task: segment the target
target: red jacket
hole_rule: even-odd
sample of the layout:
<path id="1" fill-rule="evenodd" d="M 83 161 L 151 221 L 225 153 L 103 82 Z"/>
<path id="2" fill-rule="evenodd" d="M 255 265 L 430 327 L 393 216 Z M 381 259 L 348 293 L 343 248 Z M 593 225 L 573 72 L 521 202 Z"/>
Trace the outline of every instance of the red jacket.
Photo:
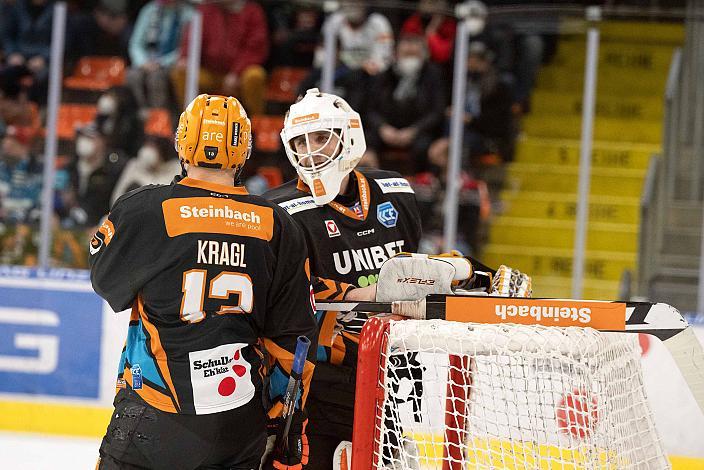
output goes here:
<path id="1" fill-rule="evenodd" d="M 260 5 L 252 1 L 248 1 L 241 11 L 234 13 L 217 4 L 206 4 L 198 7 L 203 17 L 203 28 L 201 58 L 201 66 L 214 72 L 225 73 L 232 72 L 239 75 L 243 70 L 252 65 L 261 65 L 266 61 L 269 51 L 268 29 L 265 14 Z M 187 55 L 190 30 L 184 36 L 181 51 L 182 58 Z"/>
<path id="2" fill-rule="evenodd" d="M 431 60 L 437 63 L 447 63 L 450 59 L 453 49 L 455 38 L 456 28 L 456 24 L 453 19 L 446 17 L 434 33 L 427 36 L 428 47 Z M 405 34 L 426 35 L 425 29 L 419 13 L 416 13 L 407 19 L 402 25 L 401 34 Z"/>

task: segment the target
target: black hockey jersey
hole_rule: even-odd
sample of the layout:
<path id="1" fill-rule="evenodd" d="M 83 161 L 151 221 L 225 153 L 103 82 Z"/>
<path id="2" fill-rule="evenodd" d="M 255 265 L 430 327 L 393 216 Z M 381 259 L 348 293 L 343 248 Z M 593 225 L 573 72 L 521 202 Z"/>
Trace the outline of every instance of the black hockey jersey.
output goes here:
<path id="1" fill-rule="evenodd" d="M 312 306 L 307 250 L 303 232 L 283 209 L 257 196 L 249 195 L 243 187 L 230 187 L 187 178 L 169 185 L 149 186 L 130 192 L 119 199 L 91 241 L 91 278 L 95 291 L 107 300 L 116 312 L 132 307 L 128 336 L 118 369 L 118 387 L 130 387 L 151 405 L 163 411 L 188 414 L 206 414 L 230 410 L 262 397 L 262 345 L 269 351 L 271 415 L 276 415 L 282 406 L 274 404 L 283 393 L 291 366 L 297 337 L 304 334 L 315 343 L 317 335 Z M 304 373 L 304 402 L 313 368 L 314 351 L 312 347 Z"/>
<path id="2" fill-rule="evenodd" d="M 413 190 L 409 182 L 397 173 L 383 170 L 359 169 L 351 173 L 351 184 L 357 188 L 347 205 L 339 202 L 344 199 L 339 197 L 325 206 L 316 206 L 306 185 L 296 179 L 264 194 L 265 198 L 277 203 L 289 213 L 303 230 L 308 244 L 315 295 L 317 299 L 341 299 L 349 288 L 356 287 L 365 287 L 376 282 L 381 264 L 390 257 L 401 252 L 416 252 L 421 235 L 421 223 Z M 342 337 L 356 343 L 366 317 L 362 315 L 337 322 L 334 313 L 317 312 L 320 329 L 320 352 L 317 359 L 339 363 L 356 361 L 356 354 L 346 355 L 347 346 L 342 342 Z"/>

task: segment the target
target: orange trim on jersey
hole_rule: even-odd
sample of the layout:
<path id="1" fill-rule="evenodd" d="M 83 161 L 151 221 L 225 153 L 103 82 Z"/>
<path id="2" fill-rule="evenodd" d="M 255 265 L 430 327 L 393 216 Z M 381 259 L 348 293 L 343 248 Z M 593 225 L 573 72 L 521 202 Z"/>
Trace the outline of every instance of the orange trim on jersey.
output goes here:
<path id="1" fill-rule="evenodd" d="M 277 345 L 274 341 L 263 337 L 262 343 L 270 355 L 273 363 L 274 361 L 278 362 L 288 374 L 292 370 L 294 354 Z M 303 390 L 302 399 L 302 405 L 305 404 L 308 394 L 310 386 L 310 382 L 313 375 L 314 365 L 310 362 L 307 359 L 304 364 L 304 369 L 302 375 Z"/>
<path id="2" fill-rule="evenodd" d="M 114 225 L 107 217 L 98 230 L 98 231 L 104 235 L 104 242 L 105 246 L 109 245 L 115 233 Z"/>
<path id="3" fill-rule="evenodd" d="M 331 348 L 331 354 L 330 363 L 334 365 L 342 365 L 346 352 L 346 346 L 344 342 L 343 335 L 339 334 L 334 338 Z"/>
<path id="4" fill-rule="evenodd" d="M 152 388 L 144 382 L 141 389 L 131 389 L 152 406 L 160 410 L 173 413 L 177 413 L 178 411 L 174 406 L 171 397 L 168 396 Z M 133 377 L 129 368 L 125 367 L 124 373 L 123 377 L 127 384 L 132 384 Z"/>
<path id="5" fill-rule="evenodd" d="M 188 233 L 216 233 L 249 237 L 270 241 L 273 235 L 274 225 L 273 208 L 246 203 L 229 199 L 220 199 L 209 197 L 196 197 L 192 198 L 175 198 L 162 201 L 162 207 L 167 233 L 171 238 Z"/>
<path id="6" fill-rule="evenodd" d="M 179 401 L 173 384 L 168 366 L 166 354 L 160 341 L 160 337 L 157 329 L 149 320 L 140 295 L 137 300 L 137 307 L 139 310 L 142 323 L 150 336 L 150 350 L 155 359 L 162 376 L 166 382 L 168 387 L 172 394 L 173 399 L 176 403 L 176 406 L 180 407 Z"/>
<path id="7" fill-rule="evenodd" d="M 271 418 L 275 418 L 281 415 L 283 411 L 283 403 L 279 402 L 276 402 L 267 413 L 270 419 Z"/>
<path id="8" fill-rule="evenodd" d="M 351 218 L 355 220 L 366 220 L 369 211 L 371 195 L 370 194 L 369 184 L 365 176 L 360 172 L 354 169 L 354 172 L 357 178 L 359 200 L 362 210 L 362 216 L 358 215 L 356 212 L 345 206 L 334 201 L 329 202 L 328 205 L 335 210 L 343 215 Z M 297 189 L 304 192 L 311 193 L 310 189 L 299 177 L 297 184 Z"/>
<path id="9" fill-rule="evenodd" d="M 332 347 L 334 334 L 334 328 L 336 324 L 336 312 L 327 311 L 323 313 L 323 320 L 320 325 L 319 330 L 319 345 L 326 347 Z"/>
<path id="10" fill-rule="evenodd" d="M 244 186 L 228 186 L 219 184 L 196 179 L 189 177 L 185 177 L 177 183 L 185 186 L 213 191 L 218 193 L 242 195 L 246 195 L 249 193 Z"/>

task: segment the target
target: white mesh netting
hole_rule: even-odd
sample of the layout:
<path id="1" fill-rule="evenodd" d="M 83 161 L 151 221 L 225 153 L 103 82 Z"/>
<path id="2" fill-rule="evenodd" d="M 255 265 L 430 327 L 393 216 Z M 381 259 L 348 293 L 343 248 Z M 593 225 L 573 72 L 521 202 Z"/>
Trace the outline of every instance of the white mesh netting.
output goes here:
<path id="1" fill-rule="evenodd" d="M 443 321 L 409 321 L 390 321 L 387 349 L 383 350 L 380 363 L 385 370 L 384 402 L 377 407 L 378 437 L 374 446 L 380 468 L 407 469 L 662 469 L 670 467 L 658 437 L 644 391 L 637 335 L 599 332 L 591 329 L 511 325 L 468 324 Z"/>

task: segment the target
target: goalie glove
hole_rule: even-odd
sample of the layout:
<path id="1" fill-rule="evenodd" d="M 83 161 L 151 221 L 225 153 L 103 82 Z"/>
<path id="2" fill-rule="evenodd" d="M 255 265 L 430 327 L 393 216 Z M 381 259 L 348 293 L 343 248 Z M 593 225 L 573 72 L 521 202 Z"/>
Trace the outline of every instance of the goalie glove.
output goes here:
<path id="1" fill-rule="evenodd" d="M 530 298 L 532 295 L 532 280 L 529 276 L 517 270 L 501 264 L 493 278 L 489 294 L 493 296 Z"/>
<path id="2" fill-rule="evenodd" d="M 472 276 L 472 267 L 468 260 L 462 257 L 446 256 L 430 256 L 423 254 L 414 254 L 402 253 L 391 258 L 382 264 L 379 274 L 375 300 L 379 302 L 408 301 L 421 299 L 430 294 L 452 294 L 452 281 L 462 281 Z"/>
<path id="3" fill-rule="evenodd" d="M 269 454 L 265 456 L 264 462 L 261 468 L 264 470 L 301 470 L 308 463 L 309 451 L 308 439 L 306 434 L 307 418 L 305 410 L 298 410 L 293 415 L 286 443 L 282 441 L 282 434 L 285 423 L 282 417 L 270 419 L 267 425 L 267 431 L 270 436 L 276 436 L 273 448 Z"/>

